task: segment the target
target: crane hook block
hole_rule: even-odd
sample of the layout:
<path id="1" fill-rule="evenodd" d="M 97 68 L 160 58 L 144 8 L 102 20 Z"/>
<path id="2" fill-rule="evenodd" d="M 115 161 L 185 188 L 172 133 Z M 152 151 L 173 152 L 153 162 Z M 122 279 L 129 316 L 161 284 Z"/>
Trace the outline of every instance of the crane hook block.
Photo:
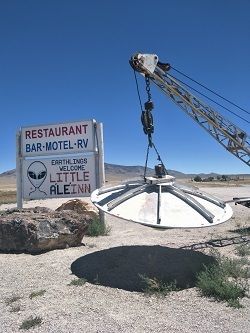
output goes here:
<path id="1" fill-rule="evenodd" d="M 165 166 L 161 163 L 157 165 L 155 165 L 155 176 L 158 178 L 164 178 L 162 177 L 166 176 L 167 173 L 166 172 Z"/>
<path id="2" fill-rule="evenodd" d="M 143 126 L 143 130 L 146 135 L 150 135 L 154 132 L 153 117 L 150 111 L 146 110 L 148 111 L 142 111 L 141 117 L 141 121 Z"/>
<path id="3" fill-rule="evenodd" d="M 152 111 L 154 107 L 154 105 L 152 101 L 148 101 L 144 103 L 145 110 L 148 111 Z"/>

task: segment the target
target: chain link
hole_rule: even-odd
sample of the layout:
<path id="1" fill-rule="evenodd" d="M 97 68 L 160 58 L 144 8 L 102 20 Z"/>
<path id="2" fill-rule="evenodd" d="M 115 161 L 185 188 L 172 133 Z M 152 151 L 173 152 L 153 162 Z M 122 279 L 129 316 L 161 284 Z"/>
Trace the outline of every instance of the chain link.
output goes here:
<path id="1" fill-rule="evenodd" d="M 148 101 L 151 101 L 151 96 L 150 85 L 150 81 L 148 76 L 145 76 L 146 90 L 148 97 Z"/>

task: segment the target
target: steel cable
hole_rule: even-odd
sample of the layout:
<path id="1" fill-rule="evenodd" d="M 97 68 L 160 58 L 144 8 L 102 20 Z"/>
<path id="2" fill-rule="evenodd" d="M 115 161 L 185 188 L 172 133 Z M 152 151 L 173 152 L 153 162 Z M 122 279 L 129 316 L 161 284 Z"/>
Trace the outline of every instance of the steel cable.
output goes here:
<path id="1" fill-rule="evenodd" d="M 189 88 L 206 98 L 219 106 L 231 113 L 242 120 L 250 124 L 250 121 L 242 117 L 233 111 L 229 109 L 221 104 L 217 102 L 211 98 L 199 91 L 188 84 L 172 75 L 170 76 L 169 74 L 169 77 L 173 77 L 173 78 Z M 168 77 L 168 74 L 164 75 L 167 77 Z"/>
<path id="2" fill-rule="evenodd" d="M 250 115 L 250 112 L 246 110 L 238 105 L 231 101 L 209 88 L 204 85 L 193 79 L 189 76 L 173 67 L 172 65 L 171 68 L 172 69 L 185 77 L 199 85 L 212 93 L 229 103 L 234 106 L 246 113 Z"/>

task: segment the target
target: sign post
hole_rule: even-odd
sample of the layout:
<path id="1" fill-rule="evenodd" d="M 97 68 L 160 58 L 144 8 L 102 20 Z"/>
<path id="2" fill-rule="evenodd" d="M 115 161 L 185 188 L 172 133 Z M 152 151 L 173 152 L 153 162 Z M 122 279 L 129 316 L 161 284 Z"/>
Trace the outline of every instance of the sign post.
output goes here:
<path id="1" fill-rule="evenodd" d="M 104 150 L 103 131 L 103 124 L 101 123 L 97 124 L 96 125 L 96 131 L 97 143 L 97 147 L 99 152 L 100 153 L 96 155 L 97 157 L 98 172 L 99 176 L 98 179 L 99 183 L 98 184 L 98 188 L 104 186 L 105 182 L 105 178 L 104 159 Z M 99 210 L 99 216 L 100 220 L 104 225 L 105 221 L 105 215 L 103 211 L 101 210 Z"/>
<path id="2" fill-rule="evenodd" d="M 17 195 L 17 207 L 18 209 L 22 209 L 23 207 L 22 188 L 22 176 L 21 178 L 22 172 L 22 166 L 21 147 L 21 133 L 19 130 L 16 135 L 16 177 Z"/>

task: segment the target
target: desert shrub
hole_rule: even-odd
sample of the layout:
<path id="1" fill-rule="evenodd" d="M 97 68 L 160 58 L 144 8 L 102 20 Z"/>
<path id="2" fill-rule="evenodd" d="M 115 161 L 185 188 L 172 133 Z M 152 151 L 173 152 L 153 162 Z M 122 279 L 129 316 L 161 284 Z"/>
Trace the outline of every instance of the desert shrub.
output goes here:
<path id="1" fill-rule="evenodd" d="M 222 272 L 225 276 L 234 278 L 235 279 L 244 278 L 242 279 L 247 279 L 249 276 L 249 272 L 248 268 L 246 268 L 242 267 L 246 264 L 246 261 L 242 259 L 234 259 L 223 257 L 220 260 L 219 265 Z"/>
<path id="2" fill-rule="evenodd" d="M 14 313 L 15 312 L 19 312 L 21 309 L 20 305 L 13 305 L 15 306 L 11 306 L 9 311 Z"/>
<path id="3" fill-rule="evenodd" d="M 250 244 L 242 244 L 238 246 L 237 246 L 235 250 L 236 250 L 236 253 L 237 255 L 242 257 L 250 255 Z"/>
<path id="4" fill-rule="evenodd" d="M 245 297 L 249 288 L 247 280 L 249 273 L 247 268 L 242 267 L 243 263 L 239 260 L 219 257 L 216 263 L 209 266 L 204 266 L 204 270 L 198 273 L 197 277 L 197 281 L 196 285 L 204 296 L 211 297 L 219 301 L 225 301 L 229 304 L 227 305 L 238 308 L 241 306 L 239 299 Z"/>
<path id="5" fill-rule="evenodd" d="M 40 317 L 31 317 L 28 319 L 23 321 L 19 328 L 22 329 L 28 330 L 29 329 L 36 326 L 40 325 L 42 322 L 42 318 Z"/>
<path id="6" fill-rule="evenodd" d="M 238 224 L 237 228 L 232 230 L 230 230 L 230 232 L 237 233 L 243 236 L 247 236 L 250 235 L 250 227 L 245 226 L 241 226 Z"/>
<path id="7" fill-rule="evenodd" d="M 228 305 L 228 306 L 239 309 L 239 308 L 243 308 L 243 306 L 239 301 L 238 299 L 231 299 L 227 301 Z"/>
<path id="8" fill-rule="evenodd" d="M 29 296 L 30 299 L 40 296 L 43 296 L 45 294 L 46 290 L 40 290 L 36 292 L 32 292 Z"/>
<path id="9" fill-rule="evenodd" d="M 202 182 L 202 178 L 199 176 L 195 176 L 193 180 L 196 182 Z"/>
<path id="10" fill-rule="evenodd" d="M 110 231 L 111 231 L 111 227 L 106 225 L 105 223 L 96 218 L 97 219 L 93 219 L 93 220 L 89 225 L 87 231 L 87 235 L 90 236 L 94 237 L 101 236 L 105 236 L 109 235 Z"/>
<path id="11" fill-rule="evenodd" d="M 21 299 L 21 296 L 15 295 L 14 295 L 10 297 L 5 299 L 5 303 L 6 305 L 10 305 L 15 302 Z"/>
<path id="12" fill-rule="evenodd" d="M 149 295 L 164 296 L 165 296 L 170 292 L 179 290 L 177 287 L 176 281 L 172 281 L 168 283 L 167 283 L 156 278 L 150 278 L 144 275 L 139 274 L 139 277 L 143 286 L 142 287 L 143 292 L 144 292 Z"/>
<path id="13" fill-rule="evenodd" d="M 84 278 L 80 278 L 76 279 L 74 279 L 67 285 L 73 286 L 71 285 L 76 286 L 81 286 L 83 285 L 88 281 Z"/>

